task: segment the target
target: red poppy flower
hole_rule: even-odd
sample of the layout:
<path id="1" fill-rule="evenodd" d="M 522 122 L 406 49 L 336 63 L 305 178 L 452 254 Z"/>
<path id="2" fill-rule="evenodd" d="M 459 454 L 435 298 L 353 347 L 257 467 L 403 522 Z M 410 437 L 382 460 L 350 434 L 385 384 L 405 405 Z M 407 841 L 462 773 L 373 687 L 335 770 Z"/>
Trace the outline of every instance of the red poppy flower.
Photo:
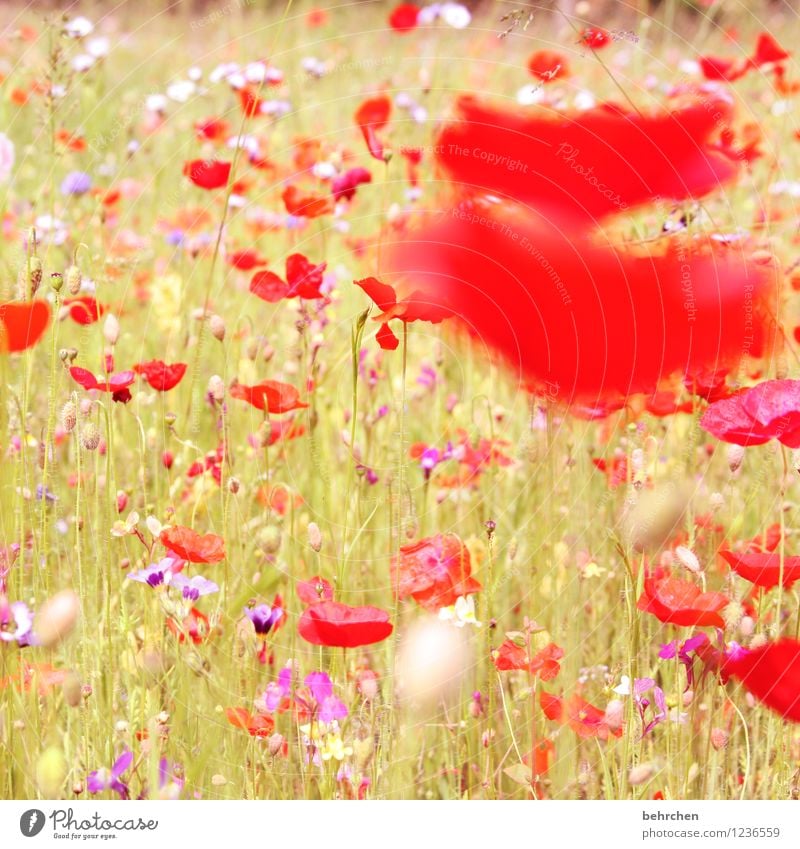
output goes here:
<path id="1" fill-rule="evenodd" d="M 613 41 L 611 34 L 607 31 L 598 27 L 591 27 L 583 30 L 580 37 L 580 43 L 594 50 L 605 47 Z"/>
<path id="2" fill-rule="evenodd" d="M 17 690 L 29 692 L 35 684 L 39 695 L 44 696 L 56 687 L 60 687 L 67 678 L 68 670 L 60 670 L 47 663 L 33 663 L 23 662 L 18 672 L 0 680 L 0 690 L 4 689 L 9 686 L 14 686 Z"/>
<path id="3" fill-rule="evenodd" d="M 453 605 L 459 597 L 475 593 L 482 589 L 481 584 L 471 577 L 470 552 L 456 534 L 438 534 L 400 548 L 399 554 L 392 559 L 390 569 L 394 589 L 400 598 L 411 597 L 424 608 L 433 612 L 440 608 Z"/>
<path id="4" fill-rule="evenodd" d="M 545 49 L 534 52 L 529 59 L 528 64 L 528 69 L 533 76 L 545 83 L 550 82 L 556 79 L 567 77 L 569 73 L 568 61 L 564 55 L 555 51 Z"/>
<path id="5" fill-rule="evenodd" d="M 651 613 L 664 623 L 670 623 L 686 627 L 709 626 L 724 628 L 725 624 L 721 612 L 729 603 L 729 599 L 721 592 L 702 592 L 699 587 L 690 581 L 668 576 L 660 579 L 649 577 L 645 578 L 644 589 L 637 603 L 638 609 Z"/>
<path id="6" fill-rule="evenodd" d="M 211 118 L 195 122 L 195 133 L 199 139 L 220 143 L 224 142 L 231 134 L 231 129 L 229 123 L 222 119 L 216 118 Z"/>
<path id="7" fill-rule="evenodd" d="M 748 67 L 747 63 L 741 63 L 734 59 L 730 59 L 722 57 L 709 56 L 699 57 L 699 63 L 701 71 L 705 79 L 713 81 L 717 81 L 734 82 L 743 76 L 747 71 Z"/>
<path id="8" fill-rule="evenodd" d="M 303 436 L 306 431 L 304 425 L 291 417 L 280 420 L 274 419 L 270 421 L 270 435 L 268 443 L 270 447 L 280 441 L 287 440 L 292 440 Z"/>
<path id="9" fill-rule="evenodd" d="M 800 380 L 767 380 L 739 394 L 713 403 L 705 411 L 700 421 L 701 427 L 722 441 L 743 446 L 760 445 L 774 438 L 791 448 L 800 448 Z"/>
<path id="10" fill-rule="evenodd" d="M 252 714 L 244 708 L 238 708 L 228 707 L 225 711 L 226 717 L 230 724 L 236 727 L 246 731 L 252 736 L 257 737 L 270 737 L 274 731 L 275 723 L 272 717 L 266 714 Z"/>
<path id="11" fill-rule="evenodd" d="M 765 65 L 777 63 L 790 58 L 790 54 L 782 48 L 769 33 L 763 32 L 757 38 L 755 50 L 752 56 L 741 60 L 729 58 L 709 56 L 701 57 L 699 62 L 702 73 L 707 80 L 735 82 L 751 70 L 758 69 Z"/>
<path id="12" fill-rule="evenodd" d="M 783 61 L 791 58 L 791 54 L 782 48 L 777 42 L 772 35 L 766 32 L 763 32 L 758 35 L 755 51 L 751 60 L 754 65 L 759 67 L 765 64 L 769 64 Z"/>
<path id="13" fill-rule="evenodd" d="M 498 671 L 519 670 L 525 670 L 534 675 L 540 677 L 542 681 L 548 681 L 554 679 L 560 671 L 559 660 L 564 657 L 564 650 L 553 643 L 549 644 L 530 658 L 526 648 L 509 638 L 504 641 L 500 647 L 492 652 L 492 659 Z"/>
<path id="14" fill-rule="evenodd" d="M 212 633 L 209 618 L 194 606 L 180 624 L 171 617 L 167 619 L 167 628 L 177 638 L 180 643 L 184 643 L 188 638 L 195 644 L 199 645 L 208 639 Z"/>
<path id="15" fill-rule="evenodd" d="M 50 308 L 46 301 L 36 300 L 25 302 L 10 302 L 0 303 L 0 352 L 11 353 L 19 352 L 34 346 L 41 338 L 48 327 L 50 316 Z"/>
<path id="16" fill-rule="evenodd" d="M 120 372 L 109 376 L 108 381 L 99 381 L 95 375 L 86 369 L 72 366 L 70 370 L 70 375 L 78 384 L 88 391 L 94 390 L 111 393 L 114 401 L 126 403 L 131 399 L 131 394 L 128 388 L 135 380 L 135 372 L 131 370 Z"/>
<path id="17" fill-rule="evenodd" d="M 440 304 L 431 303 L 422 292 L 416 291 L 398 302 L 395 290 L 390 286 L 372 277 L 353 282 L 358 286 L 371 298 L 377 307 L 383 311 L 381 315 L 373 317 L 373 320 L 381 322 L 381 326 L 376 336 L 379 346 L 387 350 L 395 350 L 399 344 L 399 340 L 392 331 L 388 323 L 391 319 L 398 319 L 405 322 L 420 320 L 438 323 L 450 316 L 451 312 Z"/>
<path id="18" fill-rule="evenodd" d="M 380 130 L 384 128 L 388 122 L 391 112 L 391 99 L 385 95 L 378 95 L 362 102 L 355 114 L 355 122 L 360 129 L 364 138 L 371 156 L 380 161 L 384 161 L 384 149 L 376 134 Z"/>
<path id="19" fill-rule="evenodd" d="M 776 281 L 762 267 L 749 265 L 740 253 L 710 244 L 692 246 L 676 240 L 631 251 L 598 244 L 575 219 L 562 224 L 526 213 L 517 207 L 492 207 L 467 202 L 394 242 L 384 255 L 386 272 L 413 280 L 418 289 L 414 299 L 450 312 L 469 335 L 499 355 L 515 376 L 568 403 L 597 403 L 639 393 L 653 394 L 665 380 L 739 365 L 745 351 L 760 357 L 772 343 L 770 304 Z M 682 286 L 691 278 L 694 300 L 689 311 Z"/>
<path id="20" fill-rule="evenodd" d="M 605 104 L 583 111 L 553 114 L 542 109 L 522 110 L 487 104 L 470 95 L 459 98 L 456 105 L 457 120 L 445 125 L 434 142 L 438 160 L 448 174 L 472 193 L 490 192 L 511 198 L 544 215 L 596 224 L 598 218 L 615 215 L 659 197 L 678 200 L 703 196 L 735 177 L 737 165 L 714 151 L 711 144 L 721 124 L 732 123 L 733 106 L 723 95 L 710 95 L 710 102 L 694 102 L 675 110 L 644 114 Z M 462 150 L 480 151 L 479 155 L 464 156 Z M 542 238 L 533 242 L 542 248 Z"/>
<path id="21" fill-rule="evenodd" d="M 145 363 L 139 363 L 133 366 L 133 370 L 144 378 L 152 388 L 162 392 L 168 391 L 175 387 L 182 379 L 188 366 L 182 362 L 169 365 L 159 360 L 153 360 Z"/>
<path id="22" fill-rule="evenodd" d="M 275 485 L 266 485 L 259 487 L 256 491 L 256 498 L 259 503 L 282 516 L 287 515 L 290 509 L 295 509 L 300 507 L 304 504 L 304 499 L 299 493 L 293 492 L 281 484 Z"/>
<path id="23" fill-rule="evenodd" d="M 389 17 L 389 23 L 393 30 L 403 34 L 412 31 L 417 26 L 420 9 L 416 4 L 403 3 L 394 8 Z"/>
<path id="24" fill-rule="evenodd" d="M 616 738 L 622 736 L 623 731 L 622 727 L 610 728 L 606 720 L 605 713 L 575 693 L 565 700 L 542 691 L 540 695 L 540 704 L 546 717 L 567 725 L 581 738 L 596 738 L 606 740 L 611 732 Z"/>
<path id="25" fill-rule="evenodd" d="M 343 199 L 351 200 L 355 195 L 357 187 L 362 184 L 370 183 L 372 179 L 371 173 L 365 168 L 361 167 L 355 167 L 334 178 L 331 184 L 331 189 L 334 199 L 337 201 Z"/>
<path id="26" fill-rule="evenodd" d="M 316 576 L 306 581 L 296 581 L 296 587 L 297 595 L 303 604 L 310 605 L 325 601 L 332 601 L 333 597 L 333 588 L 329 581 L 319 576 Z"/>
<path id="27" fill-rule="evenodd" d="M 313 194 L 304 194 L 295 186 L 289 186 L 283 191 L 282 198 L 287 212 L 294 216 L 312 219 L 334 212 L 333 197 Z"/>
<path id="28" fill-rule="evenodd" d="M 246 401 L 256 408 L 274 414 L 280 414 L 294 410 L 308 407 L 308 404 L 299 400 L 299 392 L 294 386 L 278 381 L 266 380 L 252 386 L 236 383 L 231 386 L 230 392 L 232 397 Z"/>
<path id="29" fill-rule="evenodd" d="M 68 313 L 71 319 L 77 323 L 83 325 L 89 325 L 96 322 L 107 310 L 105 306 L 98 303 L 93 297 L 87 296 L 80 296 L 65 299 L 63 303 L 65 307 L 68 307 Z"/>
<path id="30" fill-rule="evenodd" d="M 194 185 L 206 190 L 212 190 L 225 187 L 230 179 L 231 163 L 217 160 L 193 160 L 184 165 L 183 174 L 189 178 Z"/>
<path id="31" fill-rule="evenodd" d="M 246 271 L 250 271 L 257 267 L 266 265 L 267 263 L 265 259 L 261 257 L 257 250 L 251 249 L 244 249 L 246 250 L 237 251 L 227 254 L 226 259 L 229 265 L 239 270 Z"/>
<path id="32" fill-rule="evenodd" d="M 722 669 L 724 675 L 737 678 L 751 694 L 785 719 L 800 723 L 800 642 L 788 637 L 742 654 L 734 658 L 725 660 Z"/>
<path id="33" fill-rule="evenodd" d="M 304 299 L 315 299 L 323 297 L 320 288 L 322 284 L 326 263 L 314 265 L 302 254 L 296 253 L 288 256 L 286 260 L 286 281 L 272 271 L 259 271 L 252 277 L 250 284 L 250 291 L 261 299 L 271 303 L 276 303 L 283 299 L 299 298 Z"/>
<path id="34" fill-rule="evenodd" d="M 738 554 L 728 550 L 724 550 L 719 553 L 739 576 L 759 587 L 769 589 L 779 586 L 781 582 L 780 555 L 775 553 L 752 553 Z M 785 556 L 783 563 L 783 587 L 789 588 L 800 579 L 800 556 Z"/>
<path id="35" fill-rule="evenodd" d="M 216 563 L 226 558 L 224 538 L 212 533 L 201 535 L 186 526 L 174 526 L 162 530 L 159 540 L 165 547 L 183 559 L 193 563 Z"/>
<path id="36" fill-rule="evenodd" d="M 353 607 L 334 601 L 322 601 L 306 608 L 299 620 L 298 631 L 302 638 L 315 645 L 351 648 L 367 645 L 383 641 L 392 633 L 393 627 L 389 621 L 389 615 L 386 611 L 370 606 Z"/>

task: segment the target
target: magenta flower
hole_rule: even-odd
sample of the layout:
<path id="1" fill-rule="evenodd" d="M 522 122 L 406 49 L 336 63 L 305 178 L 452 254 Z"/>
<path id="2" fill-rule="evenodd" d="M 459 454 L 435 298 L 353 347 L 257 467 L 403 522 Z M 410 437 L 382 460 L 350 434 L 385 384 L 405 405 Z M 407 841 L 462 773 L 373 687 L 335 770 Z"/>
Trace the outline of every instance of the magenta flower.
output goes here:
<path id="1" fill-rule="evenodd" d="M 130 798 L 128 786 L 120 780 L 120 776 L 130 767 L 133 760 L 133 753 L 128 750 L 124 750 L 114 763 L 110 770 L 103 768 L 92 771 L 87 777 L 87 788 L 92 795 L 109 790 L 117 793 L 121 798 L 126 800 Z"/>
<path id="2" fill-rule="evenodd" d="M 349 714 L 345 705 L 333 695 L 333 683 L 327 674 L 321 671 L 310 673 L 305 679 L 305 684 L 309 689 L 313 698 L 317 703 L 318 707 L 317 717 L 321 723 L 329 723 L 335 720 L 343 719 Z"/>

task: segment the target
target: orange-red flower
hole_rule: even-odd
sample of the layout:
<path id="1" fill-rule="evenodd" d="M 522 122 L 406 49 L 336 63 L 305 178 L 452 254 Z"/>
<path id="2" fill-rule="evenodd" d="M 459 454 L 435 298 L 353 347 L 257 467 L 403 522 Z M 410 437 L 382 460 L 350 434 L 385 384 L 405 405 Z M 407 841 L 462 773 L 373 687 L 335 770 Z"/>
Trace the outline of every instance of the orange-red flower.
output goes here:
<path id="1" fill-rule="evenodd" d="M 481 584 L 472 577 L 469 551 L 456 534 L 438 534 L 400 548 L 399 554 L 392 559 L 390 570 L 394 588 L 400 598 L 411 597 L 424 608 L 434 612 L 440 608 L 453 605 L 459 597 L 475 593 L 482 589 Z"/>
<path id="2" fill-rule="evenodd" d="M 319 195 L 311 193 L 304 194 L 295 185 L 286 188 L 281 196 L 288 213 L 297 217 L 315 218 L 332 213 L 335 207 L 333 198 L 328 195 Z"/>
<path id="3" fill-rule="evenodd" d="M 225 547 L 223 538 L 213 533 L 201 535 L 186 526 L 173 526 L 162 530 L 159 539 L 165 547 L 183 559 L 193 563 L 214 563 L 225 559 Z"/>
<path id="4" fill-rule="evenodd" d="M 134 364 L 133 370 L 144 378 L 151 387 L 162 392 L 169 391 L 179 383 L 185 374 L 187 367 L 185 363 L 166 364 L 160 360 L 153 360 L 143 363 Z"/>
<path id="5" fill-rule="evenodd" d="M 308 606 L 301 616 L 298 625 L 298 632 L 303 639 L 315 645 L 350 648 L 373 644 L 384 640 L 392 633 L 393 627 L 389 621 L 389 614 L 384 610 L 371 606 L 350 606 L 336 601 L 323 601 Z"/>
<path id="6" fill-rule="evenodd" d="M 654 614 L 662 623 L 670 623 L 687 627 L 710 626 L 724 628 L 725 624 L 721 611 L 731 602 L 722 592 L 702 592 L 700 588 L 691 581 L 669 576 L 658 579 L 651 576 L 645 579 L 643 592 L 637 603 L 638 609 Z"/>
<path id="7" fill-rule="evenodd" d="M 245 731 L 252 736 L 257 737 L 268 737 L 273 733 L 275 725 L 273 718 L 266 714 L 252 714 L 244 708 L 227 707 L 225 711 L 226 717 L 230 724 Z"/>
<path id="8" fill-rule="evenodd" d="M 251 386 L 238 383 L 232 385 L 230 391 L 232 397 L 246 401 L 257 409 L 274 414 L 280 414 L 307 407 L 307 403 L 300 401 L 299 392 L 294 386 L 278 381 L 266 380 Z"/>
<path id="9" fill-rule="evenodd" d="M 529 658 L 526 647 L 509 638 L 504 641 L 499 648 L 492 652 L 492 658 L 496 668 L 500 671 L 519 670 L 525 670 L 545 681 L 551 680 L 557 676 L 560 670 L 560 665 L 558 661 L 564 657 L 564 650 L 552 642 Z"/>

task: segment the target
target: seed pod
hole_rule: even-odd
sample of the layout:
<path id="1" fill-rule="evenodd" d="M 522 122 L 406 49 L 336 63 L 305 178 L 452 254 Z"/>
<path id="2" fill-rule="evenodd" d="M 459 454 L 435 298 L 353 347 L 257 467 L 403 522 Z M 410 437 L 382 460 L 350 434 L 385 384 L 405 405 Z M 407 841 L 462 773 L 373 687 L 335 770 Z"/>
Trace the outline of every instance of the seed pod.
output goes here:
<path id="1" fill-rule="evenodd" d="M 678 560 L 686 569 L 695 574 L 699 574 L 702 570 L 700 563 L 696 555 L 688 547 L 682 546 L 677 546 L 675 550 L 675 555 Z"/>
<path id="2" fill-rule="evenodd" d="M 82 429 L 81 438 L 81 443 L 85 450 L 92 451 L 97 449 L 101 440 L 101 435 L 97 427 L 91 422 L 87 422 Z"/>
<path id="3" fill-rule="evenodd" d="M 64 282 L 63 275 L 57 272 L 53 272 L 50 276 L 50 284 L 52 289 L 56 292 L 60 292 L 63 286 Z"/>
<path id="4" fill-rule="evenodd" d="M 69 433 L 73 431 L 77 423 L 77 409 L 75 403 L 70 400 L 63 405 L 61 412 L 61 423 L 65 430 Z"/>
<path id="5" fill-rule="evenodd" d="M 68 267 L 65 277 L 69 293 L 76 296 L 80 290 L 82 282 L 82 276 L 79 268 L 75 264 Z"/>

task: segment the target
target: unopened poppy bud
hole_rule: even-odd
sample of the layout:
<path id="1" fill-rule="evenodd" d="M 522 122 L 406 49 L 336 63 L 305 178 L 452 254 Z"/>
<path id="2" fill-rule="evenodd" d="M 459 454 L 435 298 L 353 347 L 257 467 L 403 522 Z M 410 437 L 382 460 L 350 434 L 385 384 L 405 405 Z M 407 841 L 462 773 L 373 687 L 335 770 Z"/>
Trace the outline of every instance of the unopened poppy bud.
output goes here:
<path id="1" fill-rule="evenodd" d="M 628 783 L 632 786 L 639 786 L 650 780 L 655 771 L 653 764 L 649 763 L 639 764 L 631 769 L 628 776 Z"/>
<path id="2" fill-rule="evenodd" d="M 747 637 L 752 636 L 755 628 L 755 622 L 753 618 L 749 616 L 743 616 L 739 624 L 739 631 L 742 636 Z"/>
<path id="3" fill-rule="evenodd" d="M 681 698 L 683 707 L 689 707 L 692 703 L 694 699 L 694 690 L 688 690 L 683 693 Z"/>
<path id="4" fill-rule="evenodd" d="M 228 488 L 231 493 L 234 494 L 238 493 L 241 485 L 239 479 L 236 477 L 231 477 L 228 481 Z"/>
<path id="5" fill-rule="evenodd" d="M 89 451 L 93 451 L 97 449 L 101 440 L 101 435 L 97 427 L 91 422 L 87 422 L 84 426 L 81 433 L 81 443 L 85 450 Z"/>
<path id="6" fill-rule="evenodd" d="M 211 333 L 214 338 L 221 342 L 225 339 L 226 329 L 224 321 L 219 315 L 213 314 L 209 319 L 209 328 Z"/>
<path id="7" fill-rule="evenodd" d="M 314 522 L 310 522 L 308 526 L 308 536 L 310 547 L 316 552 L 320 552 L 322 545 L 322 535 L 319 526 Z"/>
<path id="8" fill-rule="evenodd" d="M 729 468 L 732 473 L 736 472 L 741 466 L 745 455 L 745 449 L 741 446 L 732 444 L 727 447 L 727 460 Z"/>
<path id="9" fill-rule="evenodd" d="M 261 529 L 258 535 L 258 542 L 262 552 L 267 555 L 276 554 L 281 547 L 281 533 L 280 528 L 274 525 L 270 525 Z"/>
<path id="10" fill-rule="evenodd" d="M 608 704 L 605 711 L 604 718 L 605 723 L 612 731 L 621 728 L 623 723 L 624 705 L 620 699 L 612 699 Z"/>
<path id="11" fill-rule="evenodd" d="M 711 731 L 710 740 L 711 744 L 715 750 L 723 749 L 728 745 L 729 735 L 723 728 L 715 727 Z"/>
<path id="12" fill-rule="evenodd" d="M 79 407 L 80 415 L 85 417 L 89 415 L 92 409 L 92 402 L 89 398 L 85 398 L 80 400 Z"/>
<path id="13" fill-rule="evenodd" d="M 107 342 L 112 346 L 116 344 L 118 340 L 120 332 L 120 328 L 118 320 L 112 313 L 108 313 L 106 316 L 103 327 L 103 334 Z"/>
<path id="14" fill-rule="evenodd" d="M 73 630 L 77 622 L 80 611 L 80 602 L 76 593 L 71 590 L 63 590 L 50 598 L 40 607 L 35 620 L 33 629 L 38 644 L 47 647 L 53 647 L 66 638 Z"/>
<path id="15" fill-rule="evenodd" d="M 84 791 L 84 787 L 82 782 L 79 780 L 74 782 L 72 786 L 72 790 L 73 794 L 78 795 L 82 794 Z"/>
<path id="16" fill-rule="evenodd" d="M 166 469 L 170 469 L 174 462 L 174 455 L 169 451 L 164 451 L 162 454 L 162 464 Z"/>
<path id="17" fill-rule="evenodd" d="M 53 272 L 50 276 L 50 285 L 52 289 L 56 292 L 60 292 L 63 287 L 64 282 L 62 274 L 58 272 Z"/>
<path id="18" fill-rule="evenodd" d="M 713 511 L 718 511 L 724 506 L 725 502 L 724 496 L 719 492 L 713 492 L 710 497 L 710 505 Z"/>
<path id="19" fill-rule="evenodd" d="M 118 513 L 122 513 L 125 509 L 128 503 L 128 495 L 122 490 L 117 490 L 116 500 Z"/>
<path id="20" fill-rule="evenodd" d="M 269 737 L 267 749 L 271 757 L 275 757 L 280 754 L 284 743 L 284 738 L 281 734 L 276 732 Z"/>
<path id="21" fill-rule="evenodd" d="M 61 412 L 61 423 L 67 433 L 72 432 L 76 426 L 77 422 L 77 409 L 75 403 L 70 400 L 63 405 Z"/>
<path id="22" fill-rule="evenodd" d="M 73 295 L 77 295 L 81 289 L 82 277 L 80 270 L 75 264 L 68 267 L 65 275 L 67 286 L 69 293 Z"/>
<path id="23" fill-rule="evenodd" d="M 251 337 L 246 340 L 244 351 L 246 357 L 251 360 L 255 360 L 258 354 L 259 344 L 259 340 L 255 337 Z"/>
<path id="24" fill-rule="evenodd" d="M 65 348 L 59 350 L 59 357 L 62 362 L 66 362 L 69 357 L 69 350 Z"/>
<path id="25" fill-rule="evenodd" d="M 785 355 L 778 355 L 776 359 L 775 372 L 776 379 L 782 380 L 787 378 L 789 373 L 789 367 L 787 359 Z"/>

